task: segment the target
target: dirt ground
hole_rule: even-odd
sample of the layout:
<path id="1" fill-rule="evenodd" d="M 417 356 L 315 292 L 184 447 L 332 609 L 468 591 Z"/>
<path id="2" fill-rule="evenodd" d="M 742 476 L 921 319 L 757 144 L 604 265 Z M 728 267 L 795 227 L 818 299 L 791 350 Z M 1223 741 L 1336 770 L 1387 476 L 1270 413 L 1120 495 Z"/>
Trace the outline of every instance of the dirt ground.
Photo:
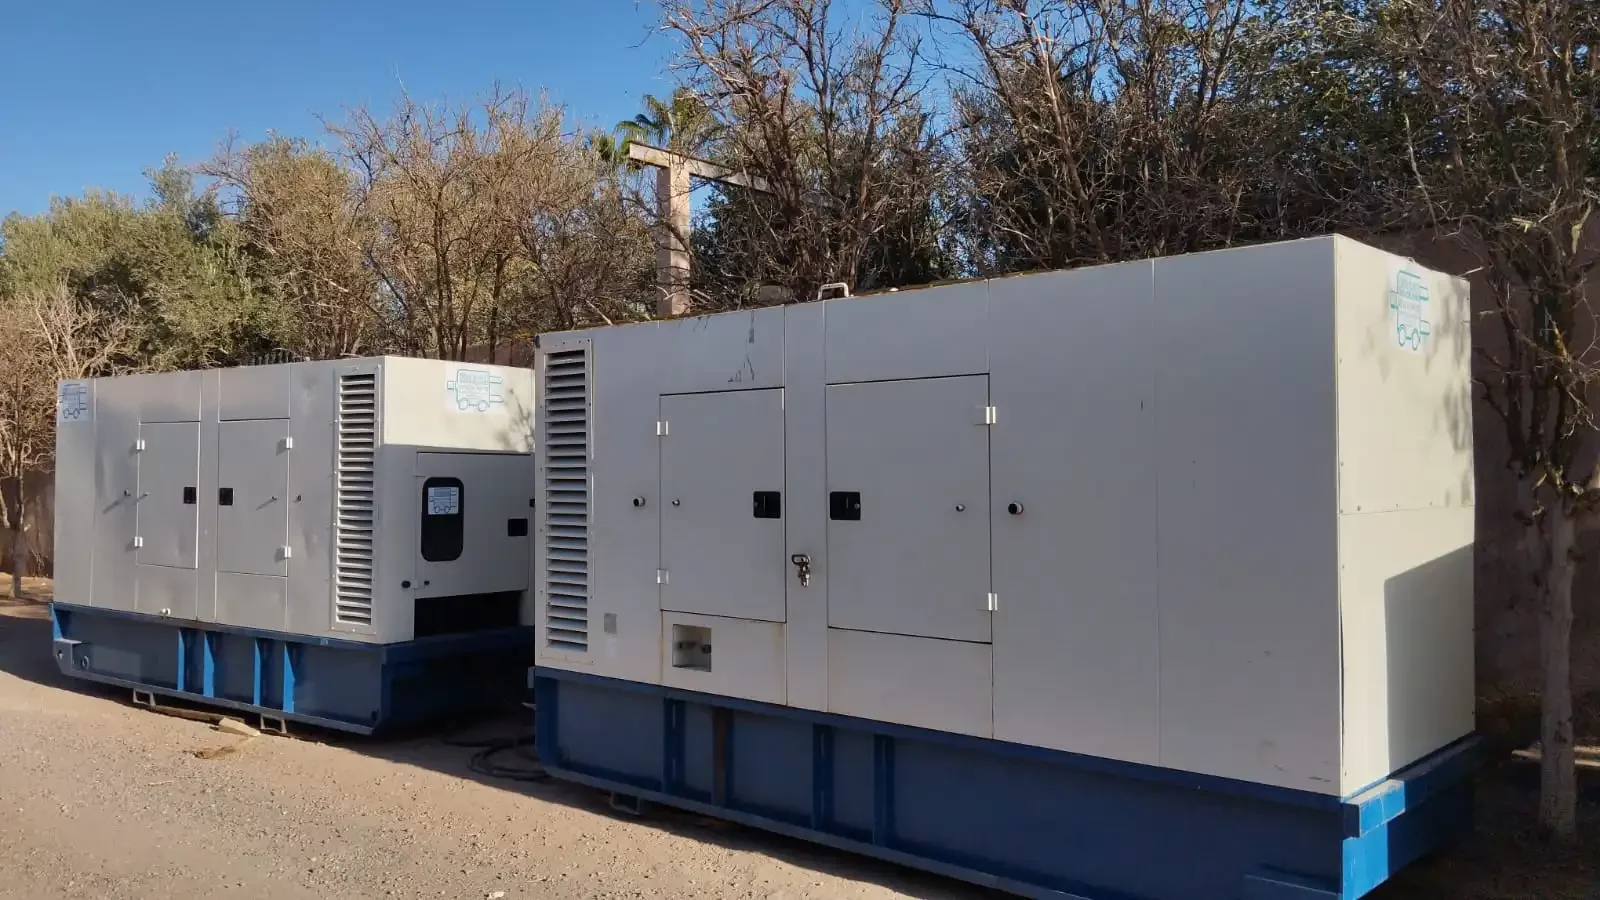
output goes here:
<path id="1" fill-rule="evenodd" d="M 60 678 L 49 655 L 49 625 L 42 604 L 8 599 L 8 583 L 0 586 L 0 898 L 96 897 L 379 898 L 757 898 L 761 900 L 906 897 L 993 900 L 1000 895 L 766 834 L 658 809 L 637 820 L 609 812 L 603 794 L 558 783 L 527 784 L 478 776 L 467 767 L 472 750 L 448 746 L 435 736 L 380 741 L 319 734 L 300 739 L 231 737 L 205 724 L 133 708 L 121 691 L 99 690 Z M 1600 895 L 1600 850 L 1560 855 L 1543 850 L 1527 828 L 1531 783 L 1513 773 L 1488 779 L 1481 793 L 1480 833 L 1468 846 L 1417 868 L 1373 896 L 1380 900 L 1592 900 Z M 1591 830 L 1600 818 L 1600 805 L 1589 800 L 1584 813 Z M 49 586 L 35 583 L 28 592 L 41 596 Z M 1586 847 L 1600 847 L 1592 830 Z"/>

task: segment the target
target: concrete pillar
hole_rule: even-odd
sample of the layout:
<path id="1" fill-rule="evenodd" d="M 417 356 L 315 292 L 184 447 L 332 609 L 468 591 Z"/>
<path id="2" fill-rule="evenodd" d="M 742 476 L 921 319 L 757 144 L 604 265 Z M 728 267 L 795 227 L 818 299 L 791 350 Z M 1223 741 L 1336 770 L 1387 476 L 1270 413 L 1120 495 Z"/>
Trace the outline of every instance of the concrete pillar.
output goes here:
<path id="1" fill-rule="evenodd" d="M 656 197 L 659 221 L 657 232 L 657 279 L 659 294 L 656 311 L 659 317 L 674 317 L 687 314 L 690 304 L 690 253 L 688 243 L 690 228 L 690 168 L 685 159 L 673 158 L 669 165 L 656 168 Z"/>

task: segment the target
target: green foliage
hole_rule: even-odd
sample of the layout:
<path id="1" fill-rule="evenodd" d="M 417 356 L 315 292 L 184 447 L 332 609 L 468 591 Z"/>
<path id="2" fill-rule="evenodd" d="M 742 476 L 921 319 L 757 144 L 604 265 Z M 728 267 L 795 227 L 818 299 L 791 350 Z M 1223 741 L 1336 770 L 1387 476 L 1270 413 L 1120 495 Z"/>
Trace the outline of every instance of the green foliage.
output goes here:
<path id="1" fill-rule="evenodd" d="M 230 366 L 278 348 L 310 359 L 395 352 L 460 358 L 523 347 L 538 330 L 637 318 L 651 295 L 652 249 L 648 226 L 626 203 L 623 171 L 597 158 L 589 138 L 565 132 L 561 111 L 512 92 L 496 93 L 479 105 L 441 111 L 407 99 L 387 118 L 357 110 L 347 123 L 330 126 L 332 152 L 301 139 L 276 136 L 233 148 L 192 169 L 169 160 L 148 172 L 151 198 L 142 202 L 101 190 L 53 201 L 47 213 L 9 216 L 0 227 L 0 313 L 66 292 L 69 309 L 51 308 L 58 319 L 77 308 L 86 320 L 117 329 L 120 339 L 109 365 L 121 371 Z"/>
<path id="2" fill-rule="evenodd" d="M 216 180 L 215 192 L 227 198 L 233 212 L 225 221 L 240 241 L 242 264 L 265 303 L 261 327 L 274 345 L 311 358 L 332 358 L 359 352 L 382 339 L 373 329 L 371 303 L 377 283 L 361 253 L 373 224 L 355 205 L 353 174 L 326 152 L 302 139 L 274 136 L 260 142 L 231 150 L 200 167 L 200 171 Z"/>
<path id="3" fill-rule="evenodd" d="M 228 364 L 255 350 L 263 343 L 267 318 L 264 299 L 244 269 L 238 232 L 210 196 L 196 193 L 190 175 L 171 161 L 149 173 L 155 197 L 142 205 L 117 194 L 92 191 L 81 197 L 54 199 L 48 212 L 35 216 L 10 215 L 0 227 L 4 242 L 0 258 L 0 297 L 15 298 L 29 291 L 44 291 L 61 282 L 84 304 L 132 323 L 136 337 L 121 364 L 142 369 L 184 368 Z"/>
<path id="4" fill-rule="evenodd" d="M 614 145 L 620 158 L 626 159 L 628 144 L 634 141 L 690 155 L 700 155 L 717 136 L 717 123 L 711 111 L 699 97 L 687 88 L 679 87 L 664 101 L 647 93 L 643 99 L 644 110 L 632 118 L 619 122 L 614 131 Z"/>
<path id="5" fill-rule="evenodd" d="M 692 287 L 703 310 L 760 304 L 759 289 L 768 284 L 784 286 L 783 269 L 772 265 L 770 249 L 772 214 L 762 194 L 735 188 L 714 188 L 689 235 L 693 256 Z M 947 224 L 947 211 L 957 205 L 951 199 L 930 193 L 890 215 L 864 244 L 855 290 L 863 292 L 887 288 L 924 285 L 960 277 L 965 270 L 953 244 L 954 234 Z"/>

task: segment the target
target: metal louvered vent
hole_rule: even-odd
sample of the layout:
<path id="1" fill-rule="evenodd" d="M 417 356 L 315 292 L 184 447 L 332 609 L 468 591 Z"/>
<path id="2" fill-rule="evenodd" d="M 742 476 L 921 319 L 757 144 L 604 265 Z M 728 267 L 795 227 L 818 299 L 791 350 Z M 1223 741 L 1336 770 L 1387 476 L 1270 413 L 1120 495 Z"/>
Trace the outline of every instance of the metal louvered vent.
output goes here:
<path id="1" fill-rule="evenodd" d="M 377 441 L 377 375 L 373 373 L 340 375 L 338 387 L 335 526 L 335 600 L 334 619 L 336 624 L 371 626 L 373 613 L 373 572 L 375 516 L 374 489 L 375 454 Z"/>
<path id="2" fill-rule="evenodd" d="M 544 571 L 546 646 L 555 650 L 584 653 L 588 650 L 589 569 L 588 564 L 589 514 L 589 348 L 550 351 L 543 356 L 541 443 L 543 478 Z"/>

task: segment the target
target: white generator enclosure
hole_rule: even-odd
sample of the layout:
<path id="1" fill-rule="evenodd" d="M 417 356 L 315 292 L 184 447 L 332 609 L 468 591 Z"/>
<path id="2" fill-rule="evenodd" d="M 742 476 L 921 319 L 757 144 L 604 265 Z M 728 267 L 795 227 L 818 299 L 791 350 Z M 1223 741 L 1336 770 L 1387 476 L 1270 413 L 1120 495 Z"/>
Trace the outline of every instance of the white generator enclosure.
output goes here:
<path id="1" fill-rule="evenodd" d="M 1118 265 L 546 336 L 539 351 L 535 612 L 540 666 L 1347 798 L 1473 731 L 1473 488 L 1467 284 L 1344 238 L 1331 237 Z M 265 371 L 95 385 L 96 438 L 62 444 L 69 454 L 101 453 L 95 499 L 73 496 L 83 522 L 57 539 L 94 534 L 96 565 L 67 584 L 98 601 L 213 615 L 271 615 L 291 626 L 406 636 L 406 604 L 450 581 L 417 553 L 428 455 L 417 447 L 445 416 L 480 422 L 418 388 L 383 431 L 403 460 L 376 475 L 397 509 L 373 545 L 397 557 L 373 574 L 393 610 L 337 605 L 332 531 L 284 525 L 268 498 L 303 495 L 331 510 L 332 479 L 301 487 L 292 474 L 303 451 L 333 460 L 331 438 L 296 432 L 255 406 L 232 416 L 228 378 L 265 378 Z M 207 503 L 232 463 L 206 463 L 215 446 L 277 446 L 294 435 L 288 490 L 227 476 L 240 498 L 200 535 L 178 489 L 195 484 Z M 288 375 L 280 392 L 328 421 L 335 373 L 389 373 L 390 361 Z M 490 524 L 521 514 L 525 492 L 510 469 L 463 502 L 505 503 Z M 243 509 L 283 546 L 226 532 Z M 283 456 L 268 452 L 248 470 L 280 485 Z M 194 586 L 195 559 L 217 568 L 217 588 Z M 526 452 L 487 429 L 473 447 Z M 277 588 L 304 556 L 306 590 Z M 442 377 L 406 362 L 408 385 Z M 476 561 L 455 577 L 490 578 Z"/>
<path id="2" fill-rule="evenodd" d="M 533 373 L 526 369 L 387 357 L 126 376 L 59 384 L 56 517 L 57 603 L 227 627 L 384 645 L 439 634 L 517 625 L 527 585 L 532 468 Z"/>

